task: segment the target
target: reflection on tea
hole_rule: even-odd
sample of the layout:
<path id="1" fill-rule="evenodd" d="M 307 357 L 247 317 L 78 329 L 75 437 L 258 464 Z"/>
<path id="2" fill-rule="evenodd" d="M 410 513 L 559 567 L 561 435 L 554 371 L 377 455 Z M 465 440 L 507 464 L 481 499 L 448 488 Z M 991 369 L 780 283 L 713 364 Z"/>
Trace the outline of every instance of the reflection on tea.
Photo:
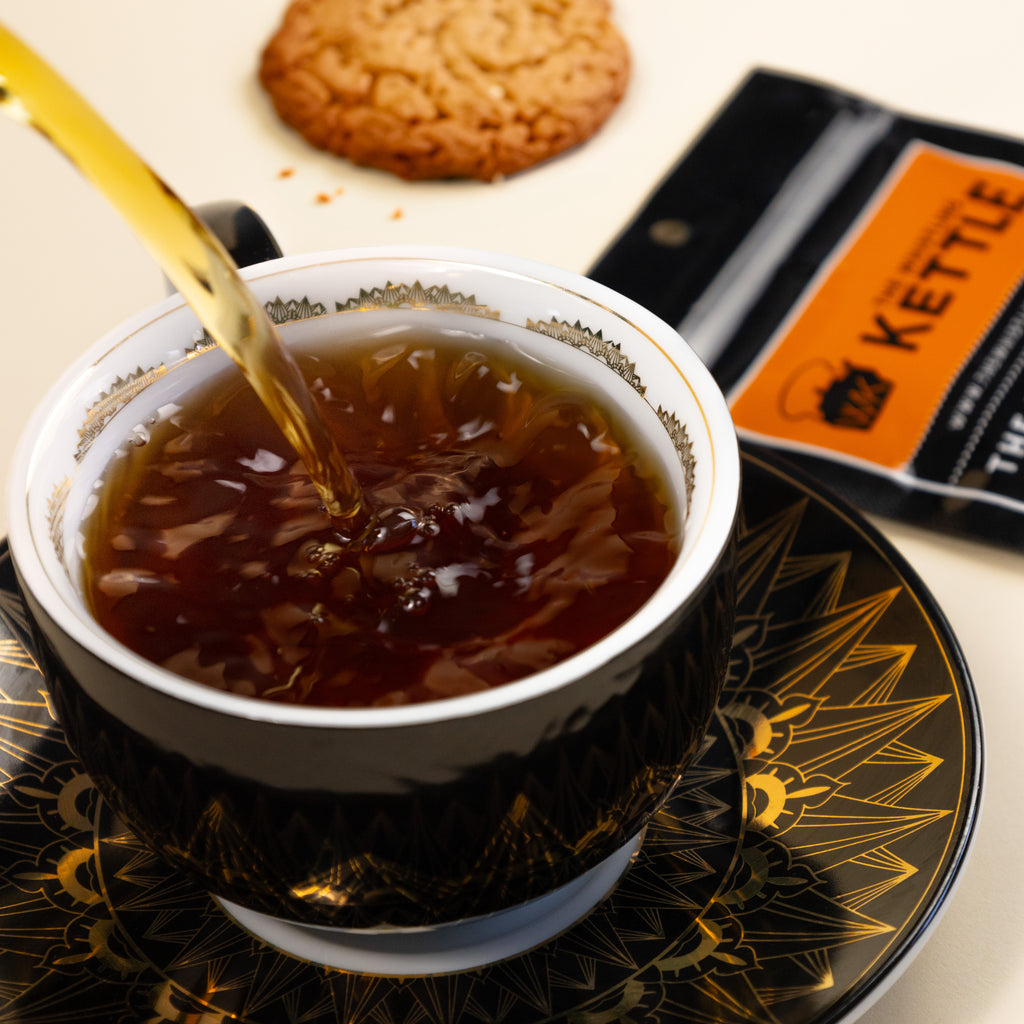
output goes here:
<path id="1" fill-rule="evenodd" d="M 393 705 L 455 696 L 502 684 L 545 668 L 594 643 L 632 615 L 665 579 L 679 546 L 658 463 L 631 437 L 635 431 L 600 407 L 577 378 L 506 351 L 408 330 L 362 345 L 348 344 L 298 353 L 298 363 L 378 521 L 376 529 L 356 544 L 337 533 L 303 467 L 239 374 L 227 372 L 161 414 L 144 440 L 121 448 L 106 472 L 99 506 L 86 524 L 84 586 L 97 621 L 128 647 L 169 670 L 222 690 L 279 701 L 334 706 Z"/>

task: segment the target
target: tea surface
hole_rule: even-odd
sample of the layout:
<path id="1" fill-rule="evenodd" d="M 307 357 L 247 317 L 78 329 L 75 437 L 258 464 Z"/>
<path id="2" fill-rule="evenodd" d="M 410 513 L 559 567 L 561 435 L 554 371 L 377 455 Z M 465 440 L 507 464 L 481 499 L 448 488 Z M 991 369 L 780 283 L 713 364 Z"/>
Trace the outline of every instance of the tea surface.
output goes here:
<path id="1" fill-rule="evenodd" d="M 369 537 L 349 545 L 338 535 L 298 457 L 237 373 L 226 373 L 150 424 L 146 442 L 125 445 L 108 468 L 99 507 L 86 524 L 84 587 L 97 620 L 124 644 L 163 667 L 213 687 L 278 701 L 335 706 L 393 705 L 449 697 L 503 684 L 549 666 L 596 642 L 635 612 L 666 577 L 678 548 L 656 460 L 638 449 L 621 425 L 610 420 L 578 380 L 527 360 L 445 338 L 407 333 L 370 346 L 347 345 L 301 352 L 296 360 L 380 524 Z"/>

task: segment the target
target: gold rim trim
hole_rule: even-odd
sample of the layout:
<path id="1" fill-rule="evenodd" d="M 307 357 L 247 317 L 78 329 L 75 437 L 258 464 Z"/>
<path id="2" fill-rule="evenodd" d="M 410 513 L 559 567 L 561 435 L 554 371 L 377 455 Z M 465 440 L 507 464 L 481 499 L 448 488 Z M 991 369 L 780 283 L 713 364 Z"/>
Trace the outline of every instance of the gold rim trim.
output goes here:
<path id="1" fill-rule="evenodd" d="M 335 304 L 335 313 L 386 309 L 432 309 L 455 312 L 491 321 L 501 321 L 501 311 L 444 285 L 425 285 L 418 279 L 411 284 L 391 282 L 359 289 L 358 294 Z M 108 422 L 135 398 L 179 364 L 160 363 L 151 367 L 139 367 L 124 376 L 118 376 L 88 409 L 78 431 L 79 439 L 73 458 L 79 465 Z M 577 320 L 574 324 L 556 319 L 534 319 L 527 317 L 521 326 L 587 353 L 602 362 L 646 400 L 646 387 L 636 370 L 635 364 L 624 355 L 620 343 L 605 339 L 601 330 L 594 331 Z M 697 462 L 686 424 L 680 421 L 674 411 L 659 407 L 655 411 L 673 445 L 684 474 L 687 517 L 696 483 Z M 328 315 L 327 306 L 306 296 L 285 299 L 279 295 L 263 305 L 275 325 Z M 50 502 L 47 513 L 49 535 L 58 559 L 64 564 L 63 521 L 66 505 L 65 501 L 72 477 L 65 479 L 63 500 Z M 186 361 L 218 346 L 201 328 L 183 352 Z"/>

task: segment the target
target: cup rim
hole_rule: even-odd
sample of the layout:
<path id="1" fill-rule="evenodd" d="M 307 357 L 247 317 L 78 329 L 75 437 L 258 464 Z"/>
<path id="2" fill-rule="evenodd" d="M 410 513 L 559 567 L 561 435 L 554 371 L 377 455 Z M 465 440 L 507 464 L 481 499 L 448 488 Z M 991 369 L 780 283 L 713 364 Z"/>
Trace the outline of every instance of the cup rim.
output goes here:
<path id="1" fill-rule="evenodd" d="M 724 396 L 703 362 L 672 327 L 634 301 L 587 277 L 537 261 L 484 250 L 428 245 L 398 245 L 336 249 L 286 256 L 242 269 L 243 279 L 257 281 L 328 264 L 392 260 L 435 260 L 506 273 L 560 289 L 597 306 L 652 343 L 679 371 L 703 416 L 713 459 L 711 495 L 698 544 L 689 552 L 680 580 L 663 583 L 636 613 L 603 638 L 553 666 L 514 681 L 471 694 L 397 706 L 344 708 L 285 704 L 218 690 L 171 673 L 130 650 L 69 606 L 53 584 L 39 556 L 29 510 L 30 483 L 45 425 L 57 414 L 63 396 L 73 391 L 73 383 L 123 340 L 186 305 L 178 294 L 153 304 L 112 329 L 86 351 L 58 380 L 33 412 L 17 444 L 9 475 L 7 500 L 9 548 L 23 583 L 63 632 L 131 680 L 183 702 L 232 717 L 273 723 L 319 727 L 393 728 L 464 718 L 526 703 L 590 675 L 660 627 L 695 598 L 728 549 L 741 497 L 739 443 Z"/>

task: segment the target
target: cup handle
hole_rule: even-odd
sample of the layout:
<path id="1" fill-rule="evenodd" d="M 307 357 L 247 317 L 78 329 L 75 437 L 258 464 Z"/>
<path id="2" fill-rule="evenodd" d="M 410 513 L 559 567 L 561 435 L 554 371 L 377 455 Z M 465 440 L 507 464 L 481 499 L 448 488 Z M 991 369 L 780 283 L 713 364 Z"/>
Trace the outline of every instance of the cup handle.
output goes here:
<path id="1" fill-rule="evenodd" d="M 226 200 L 202 204 L 193 208 L 193 212 L 218 238 L 229 252 L 239 267 L 249 266 L 282 256 L 282 251 L 273 235 L 261 217 L 247 205 L 239 201 Z"/>
<path id="2" fill-rule="evenodd" d="M 264 221 L 255 211 L 241 201 L 228 200 L 211 202 L 192 207 L 192 211 L 221 242 L 239 267 L 245 267 L 280 257 L 283 253 L 276 240 Z M 165 283 L 168 294 L 174 294 L 176 289 L 165 277 Z"/>

